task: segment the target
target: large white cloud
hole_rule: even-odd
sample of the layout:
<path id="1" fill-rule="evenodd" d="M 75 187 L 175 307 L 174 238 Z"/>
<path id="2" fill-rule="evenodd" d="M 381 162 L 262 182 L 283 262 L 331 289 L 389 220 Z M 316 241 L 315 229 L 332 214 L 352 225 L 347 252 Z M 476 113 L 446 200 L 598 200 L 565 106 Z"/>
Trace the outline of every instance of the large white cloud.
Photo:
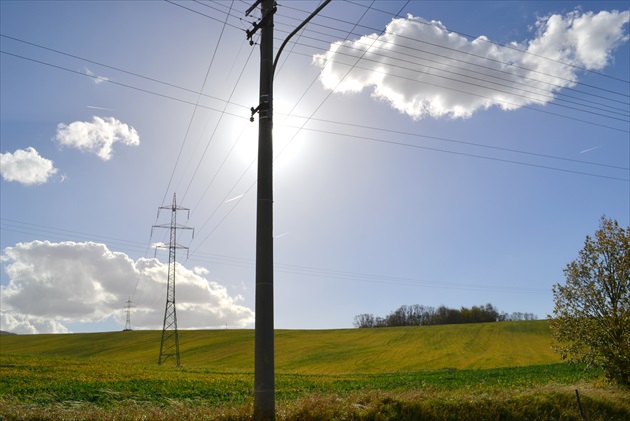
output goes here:
<path id="1" fill-rule="evenodd" d="M 1 330 L 9 332 L 24 334 L 49 333 L 70 333 L 70 330 L 56 320 L 52 319 L 38 317 L 12 313 L 3 311 L 0 315 L 0 322 Z"/>
<path id="2" fill-rule="evenodd" d="M 91 242 L 78 243 L 72 242 L 53 243 L 46 241 L 34 241 L 5 248 L 2 259 L 9 281 L 8 285 L 0 287 L 2 308 L 1 329 L 21 333 L 68 332 L 65 323 L 96 322 L 112 316 L 124 325 L 124 316 L 120 310 L 137 283 L 146 299 L 136 300 L 132 318 L 132 327 L 137 328 L 160 329 L 163 322 L 167 273 L 167 265 L 155 259 L 141 259 L 134 261 L 123 253 L 110 251 L 105 245 Z M 178 327 L 182 329 L 197 329 L 226 326 L 245 327 L 253 322 L 253 311 L 239 304 L 241 296 L 230 296 L 226 288 L 197 274 L 178 264 L 176 270 Z M 161 291 L 163 298 L 154 295 L 154 291 Z"/>
<path id="3" fill-rule="evenodd" d="M 13 153 L 8 152 L 4 154 L 0 153 L 0 171 L 2 178 L 8 181 L 14 181 L 27 185 L 42 184 L 47 182 L 58 170 L 54 166 L 51 160 L 41 157 L 36 149 L 29 147 L 24 150 L 17 150 Z"/>
<path id="4" fill-rule="evenodd" d="M 85 122 L 77 121 L 67 125 L 63 123 L 58 124 L 57 129 L 56 140 L 62 145 L 76 148 L 82 151 L 94 153 L 104 160 L 109 160 L 112 156 L 114 143 L 120 143 L 131 146 L 137 146 L 140 142 L 138 132 L 132 127 L 127 125 L 112 117 L 104 118 L 93 116 L 93 122 Z"/>
<path id="5" fill-rule="evenodd" d="M 578 69 L 600 70 L 611 61 L 611 51 L 629 39 L 623 30 L 630 20 L 630 12 L 607 11 L 582 13 L 575 11 L 564 16 L 554 15 L 538 20 L 535 39 L 522 43 L 515 42 L 506 47 L 495 45 L 483 36 L 471 41 L 461 35 L 448 31 L 442 23 L 411 16 L 392 20 L 382 35 L 372 34 L 355 40 L 334 42 L 328 51 L 314 56 L 314 62 L 322 68 L 320 78 L 325 88 L 341 92 L 357 92 L 372 86 L 373 97 L 386 101 L 394 108 L 415 118 L 421 118 L 427 115 L 435 117 L 469 117 L 477 110 L 497 106 L 507 110 L 514 109 L 530 104 L 544 104 L 554 99 L 554 94 L 563 88 L 576 85 Z"/>

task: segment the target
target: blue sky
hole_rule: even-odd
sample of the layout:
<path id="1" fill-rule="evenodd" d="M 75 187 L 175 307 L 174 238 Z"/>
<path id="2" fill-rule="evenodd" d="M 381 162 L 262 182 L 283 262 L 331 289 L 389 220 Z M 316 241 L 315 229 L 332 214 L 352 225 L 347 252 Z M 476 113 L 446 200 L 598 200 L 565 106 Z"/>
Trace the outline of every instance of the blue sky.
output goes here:
<path id="1" fill-rule="evenodd" d="M 404 304 L 459 307 L 491 303 L 504 312 L 531 312 L 542 318 L 553 311 L 552 284 L 563 281 L 562 268 L 575 257 L 604 214 L 627 227 L 630 223 L 629 68 L 628 1 L 488 1 L 332 2 L 287 46 L 280 59 L 275 80 L 274 148 L 275 322 L 276 328 L 319 329 L 351 327 L 354 316 L 363 312 L 383 316 Z M 117 330 L 125 326 L 124 302 L 133 300 L 132 328 L 161 329 L 165 302 L 167 253 L 151 247 L 167 240 L 166 230 L 151 230 L 151 225 L 167 223 L 169 215 L 156 209 L 172 202 L 173 193 L 190 214 L 180 213 L 178 222 L 195 228 L 195 238 L 183 230 L 177 242 L 190 248 L 178 255 L 178 328 L 253 328 L 255 280 L 255 195 L 257 124 L 249 122 L 249 108 L 258 104 L 259 50 L 247 42 L 245 32 L 259 16 L 244 17 L 248 2 L 1 2 L 0 73 L 2 178 L 1 182 L 2 329 L 23 333 Z M 275 19 L 275 48 L 319 3 L 281 1 Z"/>

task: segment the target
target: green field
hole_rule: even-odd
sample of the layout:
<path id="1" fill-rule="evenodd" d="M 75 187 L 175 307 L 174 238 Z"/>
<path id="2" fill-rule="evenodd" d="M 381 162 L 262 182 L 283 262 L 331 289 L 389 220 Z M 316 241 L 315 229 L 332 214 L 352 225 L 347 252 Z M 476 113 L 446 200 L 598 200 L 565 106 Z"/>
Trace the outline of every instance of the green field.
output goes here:
<path id="1" fill-rule="evenodd" d="M 306 331 L 280 330 L 276 332 L 276 369 L 281 372 L 316 374 L 360 373 L 364 374 L 441 369 L 445 368 L 466 369 L 480 369 L 558 363 L 558 356 L 551 351 L 549 330 L 546 321 L 521 322 L 372 329 L 316 330 Z M 152 363 L 158 360 L 161 331 L 123 331 L 93 334 L 2 336 L 1 343 L 1 354 L 31 354 L 125 362 Z M 191 367 L 211 367 L 215 369 L 251 371 L 253 366 L 254 330 L 221 330 L 179 331 L 182 364 Z"/>
<path id="2" fill-rule="evenodd" d="M 581 419 L 574 389 L 580 390 L 582 404 L 590 419 L 630 419 L 630 393 L 605 384 L 600 371 L 562 363 L 550 349 L 550 335 L 546 321 L 395 328 L 276 332 L 276 388 L 278 419 Z M 157 364 L 161 331 L 137 331 L 59 335 L 9 335 L 0 337 L 0 415 L 7 419 L 240 419 L 250 417 L 252 410 L 254 332 L 250 330 L 179 331 L 182 367 Z"/>

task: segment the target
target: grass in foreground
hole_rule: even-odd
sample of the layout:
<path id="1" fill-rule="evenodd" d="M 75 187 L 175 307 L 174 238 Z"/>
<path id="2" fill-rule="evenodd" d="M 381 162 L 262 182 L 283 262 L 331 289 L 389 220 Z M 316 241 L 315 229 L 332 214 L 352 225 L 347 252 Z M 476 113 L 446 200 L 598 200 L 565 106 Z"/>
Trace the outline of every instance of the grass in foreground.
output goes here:
<path id="1" fill-rule="evenodd" d="M 580 389 L 582 404 L 591 420 L 622 420 L 630 418 L 630 392 L 603 385 L 600 371 L 586 371 L 583 367 L 564 364 L 478 370 L 442 370 L 380 374 L 317 374 L 279 373 L 276 377 L 278 419 L 295 420 L 322 419 L 372 419 L 376 420 L 413 419 L 455 419 L 459 420 L 498 419 L 581 419 L 575 393 L 576 388 Z M 215 371 L 202 367 L 175 367 L 41 356 L 3 354 L 0 363 L 0 415 L 8 420 L 27 419 L 55 420 L 60 419 L 108 420 L 119 419 L 139 420 L 200 419 L 248 419 L 253 411 L 253 374 L 246 372 Z"/>

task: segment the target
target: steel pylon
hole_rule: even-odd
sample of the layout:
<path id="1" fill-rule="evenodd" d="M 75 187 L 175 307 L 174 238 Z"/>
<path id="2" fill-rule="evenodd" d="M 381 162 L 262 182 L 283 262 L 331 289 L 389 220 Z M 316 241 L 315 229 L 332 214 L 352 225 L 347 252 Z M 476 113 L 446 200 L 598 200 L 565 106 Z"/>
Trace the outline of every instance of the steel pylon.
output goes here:
<path id="1" fill-rule="evenodd" d="M 176 241 L 177 233 L 178 229 L 191 229 L 193 228 L 177 224 L 177 211 L 188 211 L 190 210 L 176 205 L 176 196 L 174 193 L 172 206 L 163 206 L 158 209 L 158 217 L 160 210 L 171 210 L 171 224 L 154 225 L 153 228 L 168 228 L 170 232 L 168 273 L 166 301 L 158 365 L 162 364 L 170 359 L 179 367 L 181 364 L 179 346 L 179 338 L 177 325 L 176 302 L 176 249 L 184 249 L 188 250 L 188 247 L 178 245 Z M 167 248 L 163 245 L 157 245 L 156 248 Z"/>

